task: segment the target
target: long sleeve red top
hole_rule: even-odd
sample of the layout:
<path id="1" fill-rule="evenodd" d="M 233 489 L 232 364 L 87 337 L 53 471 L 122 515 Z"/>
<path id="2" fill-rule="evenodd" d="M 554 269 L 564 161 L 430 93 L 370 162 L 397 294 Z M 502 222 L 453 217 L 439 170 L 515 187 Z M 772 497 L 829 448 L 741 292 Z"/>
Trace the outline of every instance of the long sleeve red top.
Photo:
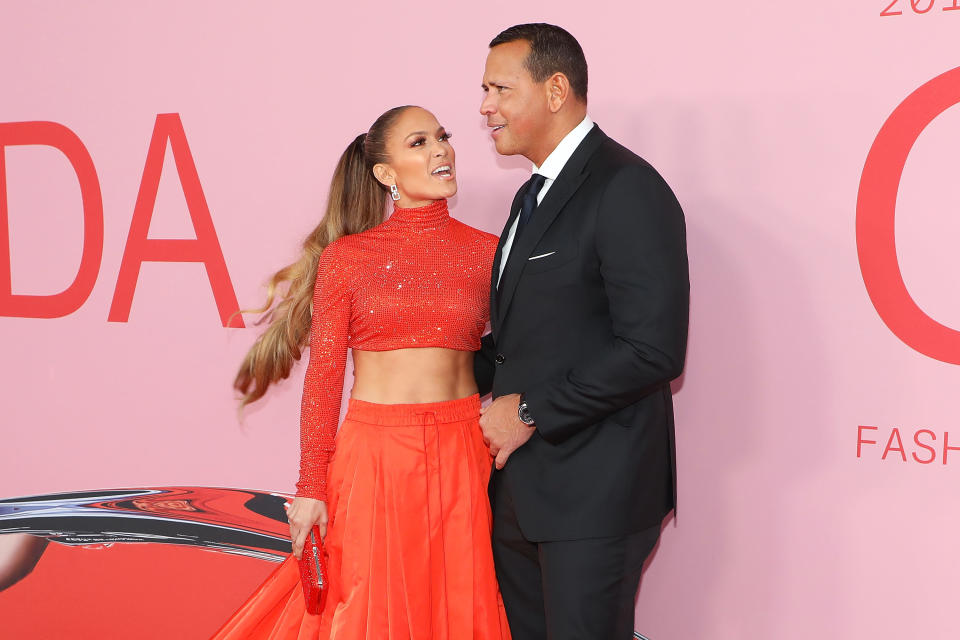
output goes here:
<path id="1" fill-rule="evenodd" d="M 490 276 L 498 238 L 464 224 L 450 217 L 445 199 L 424 207 L 407 209 L 398 207 L 384 223 L 367 231 L 342 237 L 328 246 L 321 255 L 314 289 L 309 361 L 304 383 L 301 411 L 301 463 L 296 495 L 326 500 L 326 472 L 329 459 L 334 449 L 342 397 L 347 349 L 382 351 L 406 348 L 435 347 L 474 351 L 480 348 L 480 338 L 488 321 Z"/>

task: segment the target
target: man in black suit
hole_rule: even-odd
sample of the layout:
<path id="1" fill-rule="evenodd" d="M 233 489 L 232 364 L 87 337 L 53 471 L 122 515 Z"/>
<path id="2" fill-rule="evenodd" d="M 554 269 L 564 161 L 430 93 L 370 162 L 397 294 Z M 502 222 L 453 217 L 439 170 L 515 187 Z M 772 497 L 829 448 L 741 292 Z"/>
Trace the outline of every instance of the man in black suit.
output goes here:
<path id="1" fill-rule="evenodd" d="M 486 94 L 481 107 L 500 154 L 522 154 L 534 164 L 534 175 L 516 195 L 494 259 L 491 290 L 491 332 L 475 357 L 475 371 L 482 395 L 492 390 L 494 399 L 481 418 L 481 427 L 497 464 L 490 485 L 494 516 L 494 557 L 514 640 L 625 639 L 632 637 L 635 601 L 643 562 L 656 543 L 663 518 L 675 505 L 675 457 L 672 398 L 669 384 L 683 369 L 687 335 L 689 286 L 683 213 L 669 186 L 647 162 L 606 136 L 587 116 L 587 65 L 580 45 L 568 32 L 550 24 L 512 26 L 491 41 L 482 83 Z"/>

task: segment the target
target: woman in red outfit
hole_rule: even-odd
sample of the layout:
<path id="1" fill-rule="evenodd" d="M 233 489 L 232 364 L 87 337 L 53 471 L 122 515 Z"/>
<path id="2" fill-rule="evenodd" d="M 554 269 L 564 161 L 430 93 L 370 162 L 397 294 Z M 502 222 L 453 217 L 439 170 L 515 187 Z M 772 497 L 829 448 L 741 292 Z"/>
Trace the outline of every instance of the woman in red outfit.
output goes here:
<path id="1" fill-rule="evenodd" d="M 270 326 L 251 349 L 235 381 L 247 404 L 261 397 L 272 382 L 287 376 L 309 340 L 310 354 L 301 406 L 301 465 L 296 497 L 288 511 L 294 552 L 220 631 L 215 638 L 279 638 L 447 640 L 453 638 L 500 640 L 510 637 L 495 578 L 490 539 L 491 517 L 487 496 L 491 459 L 478 426 L 480 404 L 471 363 L 487 321 L 490 274 L 497 238 L 450 218 L 446 199 L 456 193 L 455 155 L 447 133 L 432 114 L 419 107 L 398 107 L 385 113 L 343 152 L 332 181 L 326 214 L 305 242 L 303 258 L 273 276 L 265 308 Z M 316 617 L 305 612 L 297 565 L 308 531 L 316 522 L 325 538 L 330 589 L 324 610 Z M 352 349 L 355 377 L 346 417 L 337 430 L 347 349 Z M 384 220 L 387 193 L 394 199 L 393 213 Z"/>

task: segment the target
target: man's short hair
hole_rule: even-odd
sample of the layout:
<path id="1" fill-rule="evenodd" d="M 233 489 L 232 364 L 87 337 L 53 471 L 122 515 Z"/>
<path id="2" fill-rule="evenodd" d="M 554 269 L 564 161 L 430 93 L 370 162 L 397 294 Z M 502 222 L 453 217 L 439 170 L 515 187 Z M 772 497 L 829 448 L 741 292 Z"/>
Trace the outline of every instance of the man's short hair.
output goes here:
<path id="1" fill-rule="evenodd" d="M 514 25 L 498 34 L 489 44 L 490 48 L 514 41 L 523 40 L 529 43 L 531 50 L 524 63 L 535 82 L 542 82 L 556 72 L 563 73 L 568 79 L 573 92 L 581 101 L 586 102 L 588 83 L 587 63 L 582 48 L 578 42 L 570 33 L 558 26 L 542 23 Z"/>

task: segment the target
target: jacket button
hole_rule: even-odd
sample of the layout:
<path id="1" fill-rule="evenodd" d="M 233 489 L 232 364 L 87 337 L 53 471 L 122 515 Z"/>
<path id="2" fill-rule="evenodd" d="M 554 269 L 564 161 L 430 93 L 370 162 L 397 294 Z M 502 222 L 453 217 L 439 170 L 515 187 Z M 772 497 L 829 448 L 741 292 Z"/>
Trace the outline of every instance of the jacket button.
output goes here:
<path id="1" fill-rule="evenodd" d="M 499 365 L 504 363 L 505 362 L 505 358 L 503 354 L 497 354 L 495 358 L 495 362 Z"/>

